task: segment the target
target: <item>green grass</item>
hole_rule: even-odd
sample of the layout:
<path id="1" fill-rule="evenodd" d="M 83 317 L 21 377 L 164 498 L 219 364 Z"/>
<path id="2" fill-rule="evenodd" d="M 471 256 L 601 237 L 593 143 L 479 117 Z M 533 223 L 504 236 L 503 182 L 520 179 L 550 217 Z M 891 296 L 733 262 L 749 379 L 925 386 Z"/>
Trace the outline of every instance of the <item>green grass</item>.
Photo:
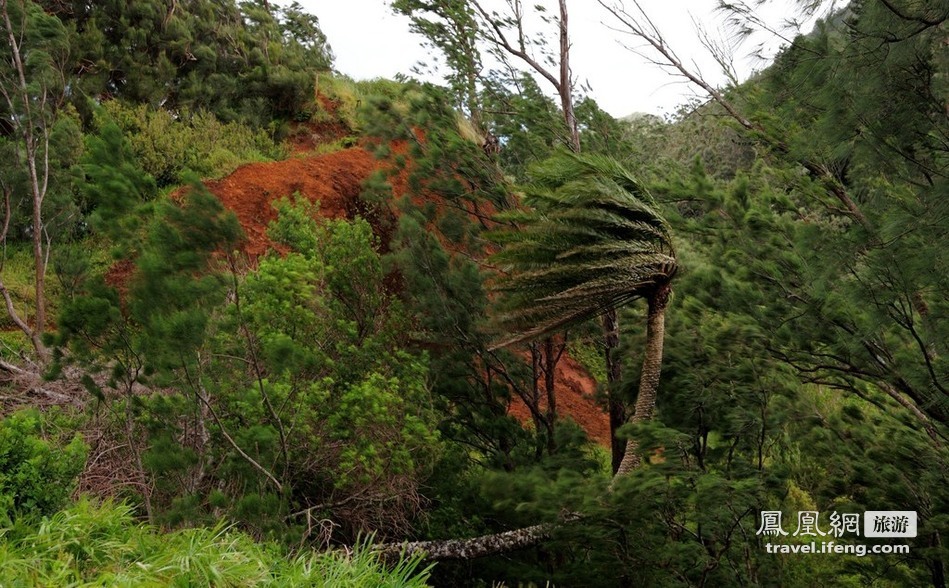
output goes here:
<path id="1" fill-rule="evenodd" d="M 223 123 L 208 111 L 174 113 L 161 109 L 153 109 L 146 105 L 130 105 L 116 100 L 105 103 L 99 117 L 101 124 L 110 119 L 117 123 L 122 130 L 143 170 L 154 177 L 160 186 L 177 185 L 186 181 L 190 171 L 205 179 L 217 179 L 227 176 L 240 166 L 247 163 L 285 159 L 287 150 L 276 142 L 268 132 L 237 122 Z"/>
<path id="2" fill-rule="evenodd" d="M 315 151 L 318 154 L 327 154 L 345 150 L 354 146 L 358 143 L 358 139 L 353 136 L 346 136 L 329 143 L 321 143 L 317 144 Z"/>
<path id="3" fill-rule="evenodd" d="M 250 537 L 221 525 L 211 528 L 198 528 L 166 533 L 136 522 L 126 506 L 111 504 L 97 505 L 86 499 L 34 525 L 20 524 L 11 529 L 0 529 L 0 586 L 294 586 L 337 587 L 425 587 L 431 568 L 421 569 L 419 559 L 404 560 L 389 568 L 382 566 L 363 543 L 350 552 L 304 553 L 293 557 L 275 545 L 254 542 Z"/>
<path id="4" fill-rule="evenodd" d="M 603 349 L 593 337 L 586 337 L 584 338 L 574 338 L 569 340 L 568 345 L 568 352 L 587 372 L 596 381 L 598 385 L 602 385 L 606 383 L 607 379 Z"/>
<path id="5" fill-rule="evenodd" d="M 54 324 L 59 313 L 62 297 L 67 293 L 76 277 L 77 260 L 86 273 L 106 269 L 112 262 L 108 248 L 97 240 L 89 238 L 79 242 L 66 245 L 54 243 L 46 275 L 46 312 L 50 325 Z M 22 320 L 32 325 L 35 320 L 35 271 L 31 243 L 25 242 L 7 243 L 0 276 L 12 299 L 14 308 Z M 4 306 L 0 313 L 0 358 L 7 360 L 16 360 L 21 352 L 30 352 L 31 344 L 9 315 Z M 72 278 L 66 275 L 73 271 Z"/>
<path id="6" fill-rule="evenodd" d="M 328 113 L 318 101 L 313 104 L 313 114 L 311 118 L 312 122 L 325 122 L 335 119 L 339 120 L 358 133 L 362 126 L 362 118 L 359 112 L 361 106 L 366 104 L 371 96 L 382 96 L 395 100 L 399 98 L 403 84 L 395 81 L 378 78 L 370 80 L 355 81 L 345 76 L 327 73 L 320 73 L 317 78 L 315 91 L 329 98 L 337 103 L 335 114 Z"/>
<path id="7" fill-rule="evenodd" d="M 15 309 L 19 316 L 28 322 L 32 321 L 35 314 L 33 310 L 35 301 L 34 282 L 35 273 L 31 245 L 25 241 L 21 243 L 9 244 L 6 248 L 6 254 L 0 273 L 4 284 L 11 296 Z M 0 315 L 0 330 L 6 331 L 18 328 L 5 310 Z"/>

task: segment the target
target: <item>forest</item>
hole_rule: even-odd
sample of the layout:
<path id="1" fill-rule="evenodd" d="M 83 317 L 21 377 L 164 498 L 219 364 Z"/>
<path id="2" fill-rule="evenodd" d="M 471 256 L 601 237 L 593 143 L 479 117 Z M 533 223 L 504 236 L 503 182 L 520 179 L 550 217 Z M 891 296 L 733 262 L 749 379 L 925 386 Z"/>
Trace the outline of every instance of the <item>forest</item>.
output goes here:
<path id="1" fill-rule="evenodd" d="M 363 81 L 339 71 L 318 11 L 260 0 L 0 0 L 0 297 L 0 586 L 633 586 L 947 587 L 949 509 L 949 5 L 943 0 L 798 1 L 796 10 L 817 24 L 785 42 L 772 63 L 746 80 L 718 84 L 678 54 L 637 0 L 524 4 L 519 0 L 390 0 L 384 10 L 405 17 L 433 57 L 428 70 Z M 612 117 L 571 65 L 571 21 L 582 9 L 634 40 L 639 51 L 703 95 L 669 116 Z M 738 36 L 761 27 L 756 3 L 740 0 L 719 6 Z"/>

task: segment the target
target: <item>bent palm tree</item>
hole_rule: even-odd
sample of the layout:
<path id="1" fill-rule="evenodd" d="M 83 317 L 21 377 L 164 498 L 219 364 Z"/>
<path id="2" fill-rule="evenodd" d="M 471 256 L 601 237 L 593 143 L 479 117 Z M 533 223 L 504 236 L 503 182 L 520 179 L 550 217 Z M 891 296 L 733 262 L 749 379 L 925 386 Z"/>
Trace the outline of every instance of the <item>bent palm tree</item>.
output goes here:
<path id="1" fill-rule="evenodd" d="M 494 286 L 502 295 L 498 323 L 514 335 L 499 343 L 498 347 L 528 340 L 609 312 L 641 297 L 648 302 L 646 349 L 634 416 L 629 420 L 635 424 L 650 419 L 654 411 L 660 375 L 664 333 L 664 313 L 671 290 L 670 283 L 677 270 L 677 262 L 668 225 L 638 181 L 615 160 L 601 156 L 560 153 L 535 168 L 525 200 L 534 210 L 513 212 L 506 217 L 520 226 L 517 230 L 499 232 L 494 236 L 504 247 L 494 258 L 506 272 Z M 640 460 L 634 441 L 630 440 L 616 476 L 620 476 L 639 466 Z"/>

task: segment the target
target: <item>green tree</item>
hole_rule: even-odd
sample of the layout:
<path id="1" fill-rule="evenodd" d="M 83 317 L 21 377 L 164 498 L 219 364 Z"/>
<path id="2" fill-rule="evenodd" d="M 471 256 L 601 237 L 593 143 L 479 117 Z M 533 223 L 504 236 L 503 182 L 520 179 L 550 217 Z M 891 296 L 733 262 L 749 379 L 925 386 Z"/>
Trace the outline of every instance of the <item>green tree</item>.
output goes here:
<path id="1" fill-rule="evenodd" d="M 767 307 L 774 315 L 775 351 L 810 381 L 859 393 L 859 382 L 869 383 L 894 398 L 929 428 L 929 420 L 947 422 L 947 380 L 944 323 L 945 305 L 935 293 L 945 290 L 942 254 L 946 222 L 945 192 L 946 188 L 946 47 L 941 29 L 949 16 L 944 5 L 934 2 L 871 2 L 855 4 L 819 23 L 812 34 L 797 38 L 756 83 L 728 92 L 717 90 L 679 60 L 637 4 L 632 11 L 611 10 L 628 31 L 646 41 L 669 65 L 707 92 L 761 151 L 772 166 L 758 179 L 783 185 L 790 198 L 769 211 L 746 193 L 729 219 L 746 227 L 736 230 L 750 240 L 741 248 L 749 264 L 773 291 Z M 781 246 L 770 241 L 783 234 Z"/>
<path id="2" fill-rule="evenodd" d="M 40 6 L 28 0 L 3 0 L 0 7 L 3 40 L 0 73 L 0 115 L 12 132 L 8 136 L 0 137 L 0 147 L 14 164 L 0 173 L 0 187 L 3 193 L 4 217 L 0 240 L 6 244 L 11 226 L 22 226 L 12 218 L 14 207 L 21 203 L 30 212 L 25 231 L 32 245 L 34 280 L 33 318 L 31 322 L 16 310 L 11 294 L 0 278 L 0 291 L 9 317 L 30 340 L 40 364 L 45 364 L 51 356 L 42 338 L 47 325 L 47 300 L 46 285 L 47 263 L 50 255 L 51 229 L 56 232 L 49 219 L 58 211 L 48 197 L 56 191 L 57 166 L 61 164 L 63 141 L 62 132 L 70 121 L 62 113 L 68 66 L 69 45 L 67 32 L 58 19 L 44 13 Z"/>
<path id="3" fill-rule="evenodd" d="M 410 18 L 412 31 L 424 36 L 431 47 L 442 52 L 449 70 L 445 77 L 459 107 L 466 112 L 475 128 L 481 131 L 483 121 L 479 82 L 482 72 L 481 54 L 478 47 L 479 27 L 475 11 L 466 0 L 450 0 L 430 2 L 423 0 L 397 0 L 392 3 L 393 10 Z"/>
<path id="4" fill-rule="evenodd" d="M 512 469 L 518 461 L 517 445 L 528 435 L 507 412 L 512 388 L 524 392 L 530 388 L 530 373 L 523 374 L 524 361 L 512 354 L 489 352 L 490 339 L 484 328 L 488 298 L 484 285 L 487 274 L 482 255 L 488 244 L 482 233 L 494 225 L 493 212 L 509 206 L 510 194 L 500 172 L 478 144 L 460 134 L 457 116 L 443 90 L 428 86 L 407 85 L 396 100 L 379 96 L 368 103 L 366 132 L 382 140 L 377 153 L 393 164 L 392 175 L 404 173 L 409 197 L 395 201 L 400 213 L 393 230 L 389 261 L 402 282 L 406 307 L 414 318 L 412 342 L 421 349 L 429 350 L 434 392 L 445 415 L 441 427 L 444 436 L 474 447 L 490 466 Z M 368 186 L 364 198 L 376 206 L 392 205 L 390 186 L 380 177 Z M 393 153 L 388 146 L 400 139 L 408 142 L 408 154 Z"/>
<path id="5" fill-rule="evenodd" d="M 252 271 L 233 250 L 240 233 L 235 217 L 198 185 L 179 204 L 164 199 L 143 207 L 135 197 L 136 186 L 148 188 L 139 168 L 122 163 L 120 154 L 111 166 L 89 164 L 90 176 L 107 186 L 94 218 L 108 221 L 109 235 L 136 253 L 135 268 L 122 295 L 96 275 L 85 281 L 60 315 L 60 342 L 72 350 L 65 360 L 82 362 L 91 374 L 84 382 L 111 415 L 115 434 L 124 437 L 123 449 L 144 482 L 141 499 L 151 520 L 174 526 L 210 519 L 212 511 L 226 514 L 260 537 L 279 537 L 286 542 L 354 541 L 359 533 L 372 530 L 386 535 L 407 533 L 424 501 L 421 486 L 439 452 L 440 440 L 434 431 L 425 355 L 405 352 L 406 318 L 400 302 L 386 290 L 382 259 L 370 226 L 364 220 L 317 223 L 315 208 L 282 203 L 271 236 L 290 252 L 264 257 Z M 114 127 L 106 127 L 104 141 L 93 141 L 91 160 L 113 137 Z M 146 215 L 144 232 L 128 219 Z M 128 146 L 107 153 L 128 153 Z"/>
<path id="6" fill-rule="evenodd" d="M 566 0 L 558 0 L 557 16 L 551 15 L 545 4 L 536 4 L 526 10 L 520 0 L 511 1 L 501 12 L 488 9 L 480 0 L 436 0 L 429 3 L 403 0 L 392 4 L 397 11 L 410 17 L 415 30 L 426 37 L 433 46 L 441 50 L 453 72 L 449 79 L 453 88 L 463 87 L 464 100 L 474 105 L 479 80 L 484 83 L 484 76 L 480 76 L 481 71 L 479 41 L 486 47 L 486 51 L 506 65 L 507 72 L 493 75 L 504 79 L 503 86 L 514 85 L 525 75 L 512 61 L 526 67 L 529 76 L 536 74 L 551 84 L 559 99 L 562 119 L 566 129 L 565 144 L 575 151 L 580 149 L 579 128 L 575 112 L 574 81 L 570 65 L 569 15 Z M 554 28 L 559 42 L 556 50 L 552 50 L 543 35 L 530 32 L 539 22 L 541 27 Z"/>
<path id="7" fill-rule="evenodd" d="M 570 65 L 569 14 L 566 0 L 559 0 L 555 17 L 543 3 L 526 9 L 519 0 L 509 3 L 504 11 L 491 11 L 477 0 L 420 2 L 404 0 L 393 4 L 395 10 L 412 18 L 413 28 L 443 52 L 451 70 L 449 80 L 456 93 L 461 89 L 471 112 L 478 114 L 474 121 L 477 127 L 489 130 L 489 138 L 495 142 L 503 168 L 517 176 L 533 161 L 547 157 L 559 144 L 575 152 L 586 149 L 622 152 L 625 146 L 615 139 L 620 133 L 615 120 L 603 113 L 589 97 L 577 105 L 575 81 Z M 619 341 L 619 322 L 615 311 L 607 311 L 602 318 L 604 358 L 612 440 L 614 469 L 618 467 L 623 455 L 623 444 L 614 433 L 625 420 L 625 407 L 617 395 L 622 369 L 616 351 Z M 552 339 L 539 346 L 532 346 L 536 378 L 540 377 L 536 366 L 543 365 L 550 409 L 544 418 L 534 410 L 535 422 L 546 421 L 552 426 L 555 416 L 554 372 L 566 342 L 565 332 L 562 343 L 554 345 Z M 479 40 L 487 51 L 507 66 L 505 72 L 493 72 L 487 76 L 481 75 Z M 544 37 L 531 32 L 538 23 L 556 29 L 560 45 L 553 51 Z M 559 97 L 559 109 L 540 91 L 535 75 L 549 83 Z M 479 82 L 484 89 L 482 100 L 476 100 Z M 480 104 L 486 104 L 486 115 L 482 121 Z M 514 66 L 512 61 L 527 67 L 526 73 Z"/>
<path id="8" fill-rule="evenodd" d="M 120 98 L 174 111 L 209 111 L 225 122 L 240 120 L 266 128 L 276 119 L 285 119 L 300 115 L 312 98 L 315 73 L 330 69 L 333 56 L 315 17 L 304 12 L 296 2 L 283 9 L 266 1 L 240 2 L 166 2 L 150 0 L 136 3 L 110 1 L 73 5 L 70 10 L 55 11 L 56 16 L 74 31 L 71 60 L 77 74 L 72 97 L 78 109 L 90 116 L 85 99 Z"/>
<path id="9" fill-rule="evenodd" d="M 70 495 L 75 489 L 75 481 L 85 462 L 87 447 L 77 433 L 68 444 L 64 440 L 60 443 L 52 442 L 43 435 L 43 419 L 37 410 L 24 410 L 5 417 L 0 422 L 0 505 L 2 509 L 0 520 L 8 530 L 18 518 L 50 516 L 65 505 Z"/>
<path id="10" fill-rule="evenodd" d="M 646 347 L 633 423 L 647 422 L 652 416 L 659 384 L 663 345 L 665 312 L 671 292 L 671 282 L 678 267 L 669 227 L 640 183 L 615 161 L 601 156 L 560 154 L 536 167 L 527 202 L 535 204 L 535 212 L 512 213 L 509 217 L 521 223 L 520 229 L 497 235 L 505 248 L 495 256 L 504 271 L 496 287 L 507 296 L 499 316 L 499 323 L 519 334 L 502 341 L 501 346 L 535 337 L 592 318 L 642 297 L 648 302 Z M 631 438 L 617 475 L 624 475 L 640 464 L 635 442 Z"/>

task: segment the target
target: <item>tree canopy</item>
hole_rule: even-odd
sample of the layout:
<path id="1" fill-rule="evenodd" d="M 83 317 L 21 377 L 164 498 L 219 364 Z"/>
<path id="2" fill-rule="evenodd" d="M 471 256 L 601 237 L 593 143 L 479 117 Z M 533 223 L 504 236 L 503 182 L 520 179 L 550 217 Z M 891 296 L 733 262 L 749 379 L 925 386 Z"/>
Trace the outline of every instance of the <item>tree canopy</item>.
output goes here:
<path id="1" fill-rule="evenodd" d="M 197 0 L 118 2 L 0 0 L 0 298 L 0 583 L 258 585 L 884 586 L 945 586 L 949 514 L 949 265 L 949 51 L 946 6 L 935 0 L 864 0 L 828 13 L 809 34 L 790 39 L 771 65 L 747 81 L 718 89 L 678 56 L 641 7 L 600 4 L 603 16 L 644 43 L 638 48 L 709 94 L 666 119 L 615 120 L 571 69 L 570 1 L 528 6 L 514 0 L 496 12 L 477 0 L 397 0 L 391 5 L 438 55 L 442 86 L 410 79 L 357 81 L 333 70 L 333 52 L 317 18 L 299 4 Z M 916 513 L 916 536 L 871 538 L 860 525 L 882 510 Z M 753 26 L 746 4 L 729 3 L 734 24 Z M 834 557 L 794 553 L 812 545 Z"/>

